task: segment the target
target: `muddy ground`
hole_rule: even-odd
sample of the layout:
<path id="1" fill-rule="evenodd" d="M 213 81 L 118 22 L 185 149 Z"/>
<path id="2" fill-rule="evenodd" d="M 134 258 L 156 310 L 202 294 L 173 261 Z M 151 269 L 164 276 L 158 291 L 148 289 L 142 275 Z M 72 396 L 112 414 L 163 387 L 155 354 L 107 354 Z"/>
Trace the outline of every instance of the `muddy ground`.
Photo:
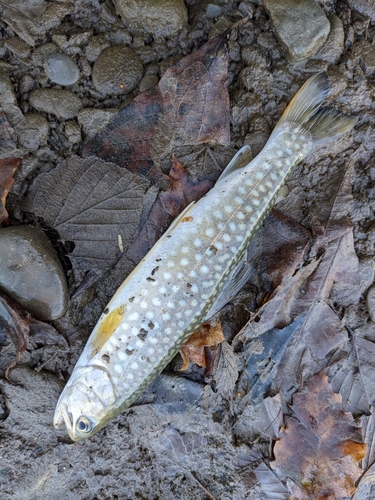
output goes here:
<path id="1" fill-rule="evenodd" d="M 259 452 L 272 460 L 272 441 L 250 424 L 256 412 L 240 404 L 244 395 L 235 388 L 232 402 L 203 382 L 202 370 L 192 369 L 182 378 L 172 363 L 143 404 L 131 408 L 89 440 L 73 444 L 65 433 L 54 429 L 52 423 L 56 401 L 105 303 L 110 297 L 114 281 L 120 283 L 125 277 L 118 268 L 110 286 L 105 277 L 83 293 L 73 298 L 66 316 L 52 324 L 68 341 L 69 351 L 55 345 L 42 346 L 32 340 L 11 376 L 19 385 L 7 383 L 3 375 L 15 352 L 11 343 L 1 351 L 0 364 L 0 500 L 81 499 L 86 500 L 133 499 L 210 499 L 264 499 L 251 466 L 242 468 L 238 465 L 238 456 Z M 203 45 L 212 36 L 226 29 L 243 15 L 250 14 L 249 21 L 229 36 L 229 87 L 231 110 L 231 145 L 226 148 L 213 148 L 223 167 L 230 156 L 246 142 L 256 155 L 263 146 L 286 105 L 303 82 L 316 71 L 326 70 L 332 86 L 331 97 L 344 112 L 358 117 L 358 123 L 351 134 L 316 152 L 296 167 L 287 183 L 290 193 L 276 207 L 309 229 L 313 217 L 318 215 L 329 199 L 345 167 L 354 161 L 353 200 L 349 214 L 354 226 L 355 248 L 365 277 L 360 301 L 343 305 L 350 311 L 351 329 L 366 325 L 373 328 L 365 299 L 373 271 L 375 227 L 373 222 L 375 209 L 373 152 L 375 148 L 374 130 L 375 112 L 374 95 L 375 61 L 362 58 L 364 40 L 374 51 L 375 35 L 375 11 L 363 9 L 363 2 L 319 1 L 327 16 L 334 14 L 341 19 L 344 30 L 344 45 L 338 58 L 318 54 L 300 62 L 293 61 L 279 42 L 266 10 L 255 2 L 215 1 L 221 10 L 218 17 L 207 16 L 208 1 L 187 1 L 189 24 L 179 33 L 144 41 L 143 35 L 131 32 L 116 14 L 111 1 L 89 2 L 78 0 L 73 6 L 63 3 L 66 13 L 55 23 L 50 20 L 30 53 L 34 53 L 38 47 L 57 39 L 55 35 L 81 33 L 81 39 L 70 53 L 80 67 L 81 79 L 71 87 L 83 99 L 85 107 L 117 108 L 139 93 L 139 82 L 130 94 L 107 97 L 91 91 L 92 60 L 88 60 L 86 50 L 92 37 L 101 34 L 98 45 L 109 46 L 123 41 L 141 56 L 143 75 L 161 76 L 166 68 Z M 8 202 L 11 225 L 25 222 L 21 207 L 32 181 L 41 172 L 48 172 L 63 159 L 80 152 L 81 142 L 72 143 L 66 138 L 64 118 L 44 114 L 50 125 L 49 137 L 36 150 L 27 152 Z M 27 78 L 32 77 L 32 89 L 50 85 L 41 68 L 20 57 L 20 51 L 6 49 L 6 41 L 19 36 L 3 21 L 1 25 L 2 58 L 12 81 L 22 113 L 34 111 L 30 104 Z M 221 314 L 225 334 L 230 344 L 263 299 L 262 291 L 250 283 Z M 65 265 L 71 296 L 79 284 L 74 274 Z M 240 373 L 244 366 L 244 351 L 237 345 L 235 355 Z M 157 399 L 162 387 L 164 396 Z M 220 168 L 211 175 L 218 177 Z"/>

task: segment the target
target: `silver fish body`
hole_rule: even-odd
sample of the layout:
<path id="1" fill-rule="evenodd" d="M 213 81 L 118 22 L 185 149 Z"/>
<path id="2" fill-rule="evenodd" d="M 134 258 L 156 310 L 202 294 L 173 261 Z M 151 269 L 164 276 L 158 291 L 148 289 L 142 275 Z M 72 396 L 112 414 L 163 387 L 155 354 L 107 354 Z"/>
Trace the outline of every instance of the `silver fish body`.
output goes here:
<path id="1" fill-rule="evenodd" d="M 211 191 L 196 203 L 189 206 L 129 276 L 115 294 L 97 323 L 58 403 L 55 415 L 55 427 L 60 426 L 64 420 L 73 441 L 90 436 L 131 404 L 158 375 L 202 322 L 212 315 L 213 310 L 229 280 L 233 278 L 237 266 L 242 262 L 251 239 L 274 203 L 278 193 L 292 167 L 312 150 L 315 136 L 297 122 L 282 119 L 261 153 L 250 162 L 248 149 L 244 148 L 239 152 Z M 315 85 L 322 94 L 322 75 L 317 75 Z M 348 130 L 353 124 L 353 120 L 341 126 Z M 320 107 L 315 103 L 314 113 Z"/>

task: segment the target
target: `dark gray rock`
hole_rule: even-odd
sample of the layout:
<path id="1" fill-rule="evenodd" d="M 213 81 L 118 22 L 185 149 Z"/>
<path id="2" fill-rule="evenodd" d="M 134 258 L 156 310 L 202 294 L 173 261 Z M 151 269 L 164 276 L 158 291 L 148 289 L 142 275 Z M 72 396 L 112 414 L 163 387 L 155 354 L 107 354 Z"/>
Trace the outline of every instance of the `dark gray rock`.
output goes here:
<path id="1" fill-rule="evenodd" d="M 141 80 L 143 72 L 143 67 L 140 57 L 134 51 L 122 44 L 113 47 L 109 47 L 101 53 L 94 65 L 92 78 L 94 86 L 102 95 L 119 95 L 131 92 Z"/>
<path id="2" fill-rule="evenodd" d="M 30 226 L 19 226 L 0 229 L 0 260 L 1 264 L 0 289 L 16 301 L 38 319 L 43 320 L 52 320 L 61 317 L 67 308 L 68 297 L 66 280 L 61 265 L 51 244 L 43 232 Z"/>
<path id="3" fill-rule="evenodd" d="M 69 142 L 73 144 L 78 144 L 81 140 L 81 129 L 78 123 L 74 121 L 68 121 L 65 126 L 65 134 L 67 137 Z"/>
<path id="4" fill-rule="evenodd" d="M 172 35 L 181 29 L 187 24 L 188 18 L 187 10 L 183 0 L 154 0 L 150 2 L 143 0 L 116 0 L 116 9 L 130 30 L 145 35 L 151 34 L 158 37 L 167 37 Z"/>
<path id="5" fill-rule="evenodd" d="M 48 58 L 45 68 L 46 73 L 50 80 L 60 85 L 71 85 L 77 82 L 80 76 L 80 73 L 78 68 L 74 61 L 69 57 L 64 54 L 60 53 L 52 53 Z"/>
<path id="6" fill-rule="evenodd" d="M 336 15 L 332 15 L 328 17 L 331 26 L 329 35 L 327 39 L 321 48 L 314 57 L 328 62 L 334 64 L 338 62 L 343 52 L 344 48 L 344 31 L 342 21 Z"/>
<path id="7" fill-rule="evenodd" d="M 74 93 L 68 90 L 49 88 L 33 90 L 30 94 L 30 104 L 39 111 L 53 114 L 60 118 L 69 119 L 75 117 L 83 106 L 81 99 Z"/>
<path id="8" fill-rule="evenodd" d="M 19 140 L 21 144 L 27 149 L 31 151 L 36 151 L 40 146 L 47 138 L 49 133 L 50 127 L 48 122 L 43 116 L 38 114 L 31 113 L 25 115 L 26 124 L 22 134 L 20 134 Z"/>
<path id="9" fill-rule="evenodd" d="M 275 28 L 276 34 L 282 44 L 294 60 L 302 60 L 310 57 L 318 51 L 328 37 L 330 30 L 330 24 L 322 9 L 314 0 L 305 0 L 302 2 L 299 0 L 264 0 L 264 5 L 268 11 Z"/>

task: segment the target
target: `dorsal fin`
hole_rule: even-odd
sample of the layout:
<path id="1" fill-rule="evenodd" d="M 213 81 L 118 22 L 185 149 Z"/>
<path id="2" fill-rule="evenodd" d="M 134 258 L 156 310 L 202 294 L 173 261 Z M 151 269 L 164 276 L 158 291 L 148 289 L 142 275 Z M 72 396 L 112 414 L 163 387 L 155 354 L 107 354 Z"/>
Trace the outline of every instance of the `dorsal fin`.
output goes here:
<path id="1" fill-rule="evenodd" d="M 218 179 L 217 182 L 221 181 L 228 176 L 238 169 L 242 168 L 252 161 L 252 154 L 250 146 L 245 145 L 238 151 L 224 170 Z"/>

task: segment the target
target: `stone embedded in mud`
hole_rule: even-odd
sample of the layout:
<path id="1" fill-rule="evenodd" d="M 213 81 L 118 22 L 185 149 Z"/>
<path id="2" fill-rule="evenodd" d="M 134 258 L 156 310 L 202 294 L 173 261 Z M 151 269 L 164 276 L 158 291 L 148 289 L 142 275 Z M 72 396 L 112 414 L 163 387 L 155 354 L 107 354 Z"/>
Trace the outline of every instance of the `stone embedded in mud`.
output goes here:
<path id="1" fill-rule="evenodd" d="M 81 99 L 74 93 L 72 91 L 52 88 L 44 88 L 40 89 L 34 90 L 30 93 L 29 101 L 32 106 L 39 111 L 53 114 L 60 118 L 67 119 L 74 118 L 83 106 Z"/>
<path id="2" fill-rule="evenodd" d="M 73 60 L 69 57 L 62 53 L 54 53 L 49 56 L 45 66 L 45 70 L 48 77 L 51 81 L 60 85 L 71 85 L 77 82 L 79 78 L 80 74 L 79 70 L 77 66 Z"/>
<path id="3" fill-rule="evenodd" d="M 357 43 L 356 43 L 353 49 L 353 52 L 355 56 L 359 61 L 364 71 L 366 77 L 372 75 L 375 71 L 375 47 L 371 43 L 366 40 L 361 40 Z"/>
<path id="4" fill-rule="evenodd" d="M 48 121 L 41 115 L 33 113 L 25 114 L 25 119 L 26 123 L 22 134 L 20 134 L 19 139 L 20 143 L 27 149 L 31 151 L 36 151 L 44 142 L 47 138 L 49 133 L 50 127 Z"/>
<path id="5" fill-rule="evenodd" d="M 305 0 L 302 2 L 299 0 L 264 0 L 264 5 L 268 11 L 275 28 L 276 34 L 282 44 L 287 50 L 294 60 L 302 60 L 314 55 L 323 44 L 329 35 L 330 29 L 330 24 L 322 9 L 314 0 Z"/>
<path id="6" fill-rule="evenodd" d="M 81 140 L 81 129 L 78 123 L 74 121 L 68 121 L 65 125 L 65 134 L 67 138 L 70 143 L 75 144 L 79 143 Z"/>
<path id="7" fill-rule="evenodd" d="M 107 108 L 103 109 L 91 108 L 83 108 L 78 114 L 78 121 L 83 130 L 87 136 L 92 137 L 98 132 L 106 126 L 109 122 L 119 111 L 117 108 Z"/>
<path id="8" fill-rule="evenodd" d="M 183 0 L 123 0 L 116 0 L 116 9 L 130 30 L 145 35 L 151 34 L 157 37 L 167 37 L 174 34 L 187 25 L 188 17 L 187 9 Z"/>
<path id="9" fill-rule="evenodd" d="M 327 39 L 321 48 L 314 57 L 328 62 L 334 64 L 338 62 L 343 52 L 344 48 L 344 31 L 342 21 L 336 15 L 332 15 L 328 17 L 331 26 L 329 35 Z"/>
<path id="10" fill-rule="evenodd" d="M 106 48 L 100 55 L 94 65 L 92 78 L 94 87 L 102 94 L 107 96 L 114 95 L 119 95 L 128 93 L 133 90 L 140 81 L 143 73 L 143 66 L 140 57 L 134 51 L 122 44 Z"/>
<path id="11" fill-rule="evenodd" d="M 42 320 L 53 320 L 62 316 L 67 308 L 68 295 L 66 281 L 62 267 L 50 242 L 43 232 L 38 229 L 28 226 L 17 226 L 0 229 L 0 260 L 1 264 L 0 289 L 27 310 L 36 318 Z"/>

